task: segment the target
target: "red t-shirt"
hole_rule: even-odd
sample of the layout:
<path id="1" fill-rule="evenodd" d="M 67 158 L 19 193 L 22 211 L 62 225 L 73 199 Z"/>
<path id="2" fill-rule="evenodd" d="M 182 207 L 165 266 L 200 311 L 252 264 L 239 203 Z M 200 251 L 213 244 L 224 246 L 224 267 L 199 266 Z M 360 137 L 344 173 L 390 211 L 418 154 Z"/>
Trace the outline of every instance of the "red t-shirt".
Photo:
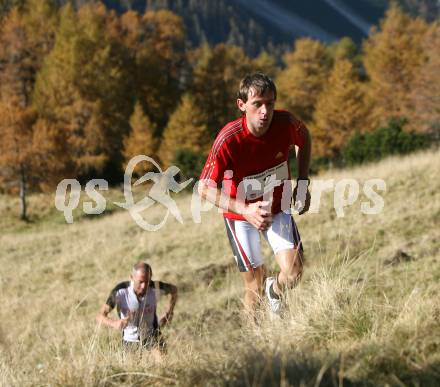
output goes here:
<path id="1" fill-rule="evenodd" d="M 262 137 L 255 137 L 247 128 L 245 116 L 229 123 L 220 131 L 212 147 L 200 177 L 201 180 L 209 180 L 208 185 L 215 186 L 222 182 L 222 188 L 225 194 L 232 198 L 248 203 L 272 198 L 271 213 L 276 214 L 282 210 L 281 205 L 283 194 L 283 181 L 290 180 L 290 171 L 288 165 L 288 157 L 289 151 L 293 145 L 303 147 L 305 140 L 305 127 L 303 123 L 295 118 L 288 111 L 275 110 L 272 121 L 268 130 Z M 244 220 L 243 216 L 230 212 L 224 212 L 224 217 L 239 220 Z M 291 184 L 286 184 L 284 195 L 291 195 Z"/>

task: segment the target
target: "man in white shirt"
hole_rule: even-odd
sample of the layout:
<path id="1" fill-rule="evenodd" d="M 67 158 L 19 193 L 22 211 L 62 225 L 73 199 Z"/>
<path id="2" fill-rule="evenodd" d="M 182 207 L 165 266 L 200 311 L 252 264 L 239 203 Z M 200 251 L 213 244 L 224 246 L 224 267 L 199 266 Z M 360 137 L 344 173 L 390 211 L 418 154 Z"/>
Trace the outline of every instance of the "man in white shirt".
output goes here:
<path id="1" fill-rule="evenodd" d="M 98 323 L 117 329 L 122 331 L 122 340 L 125 348 L 131 348 L 164 349 L 164 342 L 161 336 L 160 328 L 163 327 L 170 322 L 173 316 L 173 312 L 177 299 L 177 289 L 174 285 L 159 281 L 152 281 L 152 271 L 150 265 L 144 262 L 138 262 L 133 266 L 130 281 L 121 282 L 113 288 L 106 302 L 101 308 L 97 316 Z M 159 294 L 170 295 L 168 308 L 165 314 L 159 320 L 157 316 L 157 304 Z M 109 317 L 110 312 L 116 307 L 119 319 L 114 319 Z"/>

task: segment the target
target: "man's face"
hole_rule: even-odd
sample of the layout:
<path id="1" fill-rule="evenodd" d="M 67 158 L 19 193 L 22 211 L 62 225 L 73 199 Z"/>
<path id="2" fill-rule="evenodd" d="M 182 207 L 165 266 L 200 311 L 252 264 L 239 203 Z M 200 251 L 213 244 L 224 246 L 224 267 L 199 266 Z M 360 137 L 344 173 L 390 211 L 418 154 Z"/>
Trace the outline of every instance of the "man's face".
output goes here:
<path id="1" fill-rule="evenodd" d="M 258 95 L 254 89 L 251 87 L 248 93 L 248 98 L 246 102 L 240 99 L 237 100 L 237 104 L 240 110 L 246 114 L 247 121 L 249 128 L 254 134 L 261 135 L 265 133 L 269 127 L 272 120 L 275 103 L 274 93 L 271 90 L 262 95 Z"/>
<path id="2" fill-rule="evenodd" d="M 134 291 L 137 296 L 143 296 L 145 295 L 148 288 L 149 283 L 150 279 L 150 273 L 143 270 L 139 270 L 130 276 L 133 282 L 133 287 Z"/>

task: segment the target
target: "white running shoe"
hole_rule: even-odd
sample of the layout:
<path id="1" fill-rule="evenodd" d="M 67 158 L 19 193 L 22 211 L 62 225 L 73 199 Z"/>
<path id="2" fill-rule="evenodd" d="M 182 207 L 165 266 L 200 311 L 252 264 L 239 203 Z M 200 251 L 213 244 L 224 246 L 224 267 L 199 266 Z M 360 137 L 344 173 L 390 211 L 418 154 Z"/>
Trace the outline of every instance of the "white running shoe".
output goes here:
<path id="1" fill-rule="evenodd" d="M 274 314 L 280 314 L 281 310 L 282 302 L 280 298 L 278 299 L 271 297 L 270 292 L 270 288 L 275 281 L 275 277 L 268 277 L 266 280 L 265 289 L 266 295 L 268 299 L 271 310 Z"/>

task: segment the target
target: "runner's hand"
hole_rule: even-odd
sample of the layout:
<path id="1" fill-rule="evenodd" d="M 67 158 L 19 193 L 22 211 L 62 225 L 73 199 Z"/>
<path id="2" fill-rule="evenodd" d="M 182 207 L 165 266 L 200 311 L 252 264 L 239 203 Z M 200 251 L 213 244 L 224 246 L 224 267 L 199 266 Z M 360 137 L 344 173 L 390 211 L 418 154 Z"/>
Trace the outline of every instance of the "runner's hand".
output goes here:
<path id="1" fill-rule="evenodd" d="M 168 324 L 167 323 L 171 322 L 173 316 L 173 312 L 169 311 L 168 311 L 161 317 L 160 322 L 160 327 L 163 327 Z"/>
<path id="2" fill-rule="evenodd" d="M 304 196 L 304 194 L 300 192 L 298 196 L 298 185 L 294 188 L 293 195 L 294 205 L 294 209 L 299 211 L 299 215 L 306 213 L 309 209 L 311 201 L 311 196 L 310 192 L 308 188 L 308 186 L 305 194 L 305 198 L 300 196 Z"/>
<path id="3" fill-rule="evenodd" d="M 126 328 L 128 324 L 128 318 L 126 318 L 124 319 L 115 320 L 114 323 L 114 327 L 119 330 L 122 330 Z"/>
<path id="4" fill-rule="evenodd" d="M 266 201 L 257 201 L 259 202 L 252 203 L 246 206 L 246 209 L 243 216 L 247 221 L 259 230 L 263 231 L 268 229 L 272 223 L 272 215 L 269 208 L 270 202 Z"/>

